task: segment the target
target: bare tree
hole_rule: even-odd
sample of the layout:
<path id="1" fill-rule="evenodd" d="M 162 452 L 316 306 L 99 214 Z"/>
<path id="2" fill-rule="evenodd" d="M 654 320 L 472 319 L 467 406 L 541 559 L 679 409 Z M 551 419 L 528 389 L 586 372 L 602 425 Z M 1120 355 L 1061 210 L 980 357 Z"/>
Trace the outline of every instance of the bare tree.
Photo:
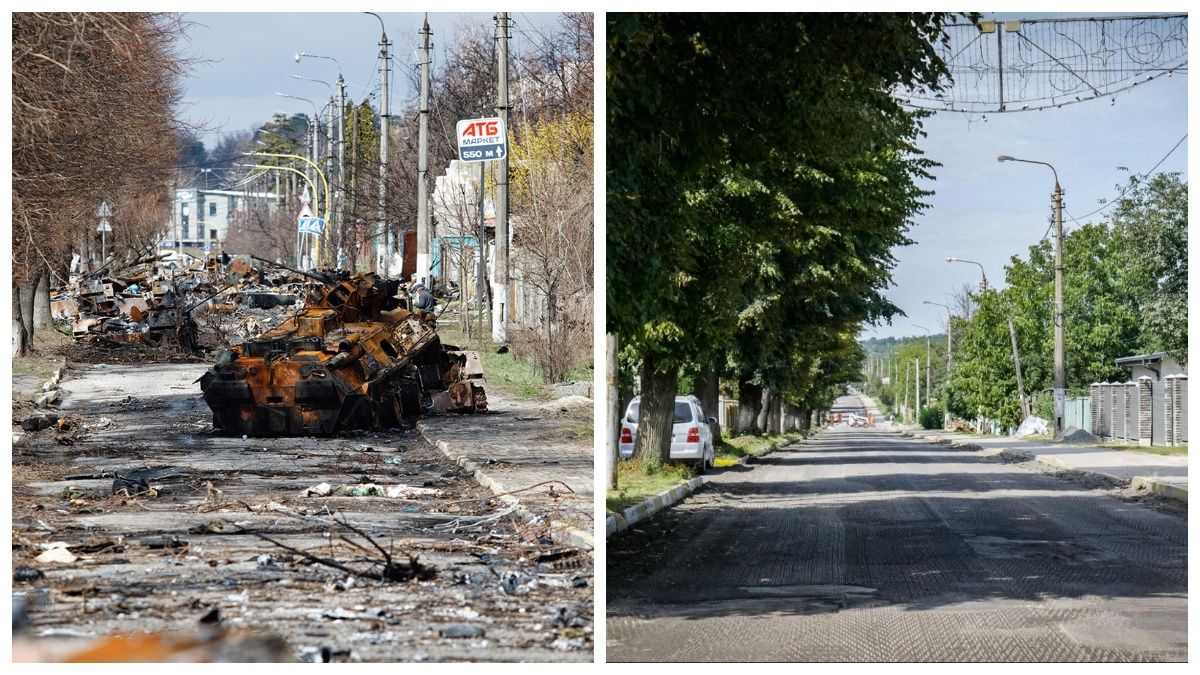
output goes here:
<path id="1" fill-rule="evenodd" d="M 13 14 L 13 266 L 14 300 L 31 297 L 44 274 L 66 278 L 73 249 L 87 251 L 96 227 L 95 210 L 102 199 L 130 212 L 115 211 L 114 234 L 146 245 L 165 221 L 143 218 L 147 193 L 165 194 L 180 152 L 176 132 L 181 126 L 174 115 L 186 62 L 175 53 L 175 46 L 186 26 L 178 16 L 166 14 L 34 12 Z M 25 303 L 21 318 L 26 347 L 34 329 Z"/>

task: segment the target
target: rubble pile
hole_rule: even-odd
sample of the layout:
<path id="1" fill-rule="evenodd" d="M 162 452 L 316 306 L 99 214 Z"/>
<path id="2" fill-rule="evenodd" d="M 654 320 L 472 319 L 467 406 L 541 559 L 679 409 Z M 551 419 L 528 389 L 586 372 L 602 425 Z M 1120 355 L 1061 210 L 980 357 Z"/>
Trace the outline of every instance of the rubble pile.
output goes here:
<path id="1" fill-rule="evenodd" d="M 311 280 L 298 273 L 253 264 L 249 256 L 221 259 L 214 255 L 204 262 L 190 257 L 179 264 L 168 254 L 155 260 L 138 262 L 121 269 L 122 275 L 109 274 L 107 268 L 94 274 L 73 276 L 67 286 L 52 290 L 51 309 L 52 317 L 79 342 L 141 345 L 153 347 L 172 346 L 189 353 L 224 344 L 237 344 L 276 326 L 301 307 Z"/>

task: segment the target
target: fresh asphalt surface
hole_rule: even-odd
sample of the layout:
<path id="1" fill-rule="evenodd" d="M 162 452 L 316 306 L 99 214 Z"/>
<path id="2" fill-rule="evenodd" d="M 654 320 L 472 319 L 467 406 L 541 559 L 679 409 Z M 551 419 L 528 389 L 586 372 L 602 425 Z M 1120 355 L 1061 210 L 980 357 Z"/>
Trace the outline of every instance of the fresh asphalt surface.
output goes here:
<path id="1" fill-rule="evenodd" d="M 930 444 L 885 431 L 843 428 L 827 432 L 792 450 L 779 451 L 750 466 L 727 470 L 690 498 L 608 541 L 607 661 L 1175 661 L 1187 659 L 1187 520 L 1183 515 L 1164 512 L 968 451 Z M 858 397 L 842 397 L 840 409 L 862 408 Z"/>

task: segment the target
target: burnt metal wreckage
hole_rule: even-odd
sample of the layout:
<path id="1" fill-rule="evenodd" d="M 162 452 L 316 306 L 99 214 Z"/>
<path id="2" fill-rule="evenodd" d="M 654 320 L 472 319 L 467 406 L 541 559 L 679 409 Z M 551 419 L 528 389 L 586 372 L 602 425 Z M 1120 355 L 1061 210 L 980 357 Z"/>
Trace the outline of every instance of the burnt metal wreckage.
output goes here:
<path id="1" fill-rule="evenodd" d="M 483 375 L 478 353 L 441 343 L 433 314 L 409 308 L 407 301 L 396 297 L 401 282 L 371 274 L 299 273 L 317 282 L 302 308 L 278 326 L 241 344 L 222 348 L 214 366 L 199 379 L 205 400 L 213 412 L 213 425 L 221 434 L 256 436 L 329 436 L 345 430 L 391 428 L 425 414 L 485 412 L 488 404 L 481 382 Z"/>

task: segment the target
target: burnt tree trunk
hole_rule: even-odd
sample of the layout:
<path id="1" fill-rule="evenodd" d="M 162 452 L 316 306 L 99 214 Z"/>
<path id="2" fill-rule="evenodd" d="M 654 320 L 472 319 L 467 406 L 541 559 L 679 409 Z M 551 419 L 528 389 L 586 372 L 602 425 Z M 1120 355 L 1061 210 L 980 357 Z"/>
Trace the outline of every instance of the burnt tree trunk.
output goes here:
<path id="1" fill-rule="evenodd" d="M 761 430 L 757 425 L 757 419 L 761 405 L 762 391 L 761 387 L 747 381 L 739 380 L 738 387 L 739 406 L 736 427 L 733 431 L 734 435 L 746 433 L 757 433 Z"/>
<path id="2" fill-rule="evenodd" d="M 50 282 L 48 270 L 43 269 L 39 277 L 35 292 L 33 314 L 33 325 L 35 330 L 52 327 L 52 321 L 50 301 Z"/>
<path id="3" fill-rule="evenodd" d="M 18 299 L 20 306 L 20 318 L 23 325 L 26 339 L 26 349 L 32 349 L 35 333 L 35 329 L 33 321 L 34 313 L 35 286 L 31 283 L 26 283 L 18 287 Z"/>
<path id="4" fill-rule="evenodd" d="M 721 416 L 719 406 L 719 379 L 714 370 L 707 370 L 695 378 L 692 394 L 700 401 L 705 416 L 718 419 L 718 423 L 712 426 L 714 441 L 719 440 L 721 436 L 721 429 L 720 422 Z"/>
<path id="5" fill-rule="evenodd" d="M 641 399 L 638 420 L 638 436 L 634 451 L 634 457 L 650 465 L 664 464 L 670 461 L 670 446 L 673 428 L 674 404 L 678 383 L 677 368 L 665 367 L 655 357 L 647 356 L 643 358 Z"/>
<path id="6" fill-rule="evenodd" d="M 14 286 L 13 289 L 12 308 L 11 312 L 12 316 L 12 328 L 13 332 L 12 353 L 14 357 L 19 356 L 23 356 L 27 353 L 28 341 L 28 337 L 21 314 L 21 308 L 19 288 Z"/>

